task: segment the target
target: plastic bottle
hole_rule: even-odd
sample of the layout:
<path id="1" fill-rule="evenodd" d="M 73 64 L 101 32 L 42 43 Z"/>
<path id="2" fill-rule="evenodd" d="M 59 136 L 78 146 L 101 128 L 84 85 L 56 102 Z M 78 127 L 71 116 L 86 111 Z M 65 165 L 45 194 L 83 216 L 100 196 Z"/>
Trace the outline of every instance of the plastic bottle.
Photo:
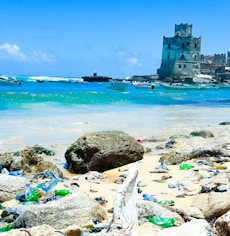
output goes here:
<path id="1" fill-rule="evenodd" d="M 54 188 L 58 183 L 58 179 L 57 178 L 53 178 L 47 186 L 43 186 L 42 189 L 46 192 L 47 192 Z"/>
<path id="2" fill-rule="evenodd" d="M 5 168 L 3 168 L 1 172 L 3 174 L 4 174 L 8 175 L 9 173 L 9 171 Z"/>
<path id="3" fill-rule="evenodd" d="M 30 184 L 28 183 L 26 183 L 25 190 L 25 199 L 29 197 L 32 193 L 32 189 Z"/>
<path id="4" fill-rule="evenodd" d="M 38 200 L 40 196 L 37 191 L 32 191 L 31 195 L 25 199 L 26 202 L 31 201 L 38 201 Z"/>
<path id="5" fill-rule="evenodd" d="M 158 217 L 152 217 L 154 218 L 149 218 L 148 221 L 151 222 L 156 225 L 160 226 L 164 228 L 166 228 L 174 226 L 175 220 L 174 218 L 170 218 Z"/>
<path id="6" fill-rule="evenodd" d="M 216 165 L 215 169 L 216 168 L 218 170 L 226 170 L 227 168 L 227 166 L 225 165 Z"/>
<path id="7" fill-rule="evenodd" d="M 11 171 L 10 170 L 9 175 L 14 176 L 23 176 L 24 174 L 24 172 L 22 171 Z"/>
<path id="8" fill-rule="evenodd" d="M 33 188 L 31 193 L 30 196 L 28 196 L 25 200 L 25 202 L 32 201 L 38 201 L 38 199 L 39 199 L 41 195 L 41 191 L 45 192 L 41 189 L 43 188 L 43 184 L 41 183 L 39 184 L 34 188 Z"/>
<path id="9" fill-rule="evenodd" d="M 194 168 L 194 166 L 190 164 L 180 164 L 180 170 L 186 170 Z"/>
<path id="10" fill-rule="evenodd" d="M 157 198 L 156 199 L 153 195 L 143 194 L 142 196 L 144 200 L 146 200 L 156 202 L 158 201 Z"/>
<path id="11" fill-rule="evenodd" d="M 179 197 L 183 197 L 185 195 L 185 191 L 183 185 L 179 183 L 178 186 L 177 195 L 175 196 Z"/>
<path id="12" fill-rule="evenodd" d="M 68 195 L 70 193 L 69 190 L 55 190 L 55 195 L 64 196 Z"/>
<path id="13" fill-rule="evenodd" d="M 11 230 L 12 228 L 13 230 L 13 226 L 10 224 L 7 225 L 7 226 L 0 228 L 0 232 L 6 232 Z"/>

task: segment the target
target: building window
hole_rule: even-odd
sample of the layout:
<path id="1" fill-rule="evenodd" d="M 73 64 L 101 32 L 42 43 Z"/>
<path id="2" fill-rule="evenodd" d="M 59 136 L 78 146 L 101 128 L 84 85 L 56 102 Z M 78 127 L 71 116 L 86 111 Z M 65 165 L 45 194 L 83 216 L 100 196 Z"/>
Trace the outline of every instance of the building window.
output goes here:
<path id="1" fill-rule="evenodd" d="M 178 68 L 181 68 L 181 64 L 180 65 L 179 63 Z"/>
<path id="2" fill-rule="evenodd" d="M 170 50 L 171 45 L 169 43 L 168 46 L 168 50 Z"/>
<path id="3" fill-rule="evenodd" d="M 170 56 L 169 53 L 167 58 L 170 59 Z"/>
<path id="4" fill-rule="evenodd" d="M 197 59 L 197 56 L 195 54 L 194 56 L 194 61 L 198 60 Z"/>
<path id="5" fill-rule="evenodd" d="M 194 48 L 195 46 L 195 50 L 197 48 L 197 44 L 195 42 Z"/>
<path id="6" fill-rule="evenodd" d="M 182 48 L 184 51 L 185 46 L 184 42 L 183 44 L 182 42 Z"/>
<path id="7" fill-rule="evenodd" d="M 183 53 L 181 56 L 181 59 L 185 59 L 185 57 Z"/>
<path id="8" fill-rule="evenodd" d="M 186 68 L 186 65 L 184 63 L 183 68 Z"/>

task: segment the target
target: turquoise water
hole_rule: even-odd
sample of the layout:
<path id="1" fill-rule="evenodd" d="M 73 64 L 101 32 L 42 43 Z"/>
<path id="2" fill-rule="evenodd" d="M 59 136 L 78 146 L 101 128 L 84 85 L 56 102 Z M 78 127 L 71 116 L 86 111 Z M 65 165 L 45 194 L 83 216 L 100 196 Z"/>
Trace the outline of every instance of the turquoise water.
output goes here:
<path id="1" fill-rule="evenodd" d="M 127 86 L 125 91 L 121 91 L 111 90 L 106 87 L 107 83 L 76 83 L 50 82 L 46 81 L 42 83 L 28 81 L 30 78 L 23 77 L 24 84 L 20 86 L 0 86 L 0 110 L 7 111 L 37 109 L 70 108 L 82 109 L 83 107 L 90 106 L 90 110 L 94 106 L 99 106 L 114 105 L 114 108 L 118 107 L 139 106 L 156 106 L 181 105 L 204 106 L 208 106 L 217 107 L 230 105 L 230 89 L 190 90 L 168 90 L 158 85 L 154 90 L 146 89 L 138 89 L 131 85 Z"/>
<path id="2" fill-rule="evenodd" d="M 230 113 L 230 89 L 206 90 L 168 90 L 162 87 L 158 86 L 153 90 L 149 89 L 138 89 L 131 85 L 127 86 L 125 91 L 111 90 L 107 88 L 107 83 L 83 83 L 45 82 L 41 83 L 28 81 L 31 78 L 25 77 L 19 77 L 25 82 L 20 86 L 0 86 L 0 150 L 12 149 L 38 144 L 47 146 L 60 145 L 68 146 L 79 137 L 87 132 L 107 130 L 122 130 L 137 138 L 151 137 L 152 135 L 161 137 L 181 133 L 186 134 L 195 129 L 207 129 L 218 126 L 221 121 L 229 121 Z"/>

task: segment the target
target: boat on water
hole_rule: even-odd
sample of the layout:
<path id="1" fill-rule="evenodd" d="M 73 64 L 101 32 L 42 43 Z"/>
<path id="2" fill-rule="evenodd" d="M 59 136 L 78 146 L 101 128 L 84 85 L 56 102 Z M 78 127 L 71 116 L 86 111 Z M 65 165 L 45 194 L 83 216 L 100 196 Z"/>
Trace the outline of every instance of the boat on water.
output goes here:
<path id="1" fill-rule="evenodd" d="M 155 85 L 151 83 L 147 83 L 134 81 L 133 83 L 132 81 L 133 86 L 136 88 L 140 88 L 147 89 L 145 88 L 150 89 L 154 89 L 155 87 Z"/>
<path id="2" fill-rule="evenodd" d="M 223 89 L 230 89 L 230 82 L 228 83 L 229 82 L 225 83 L 222 83 L 218 84 L 219 87 Z"/>
<path id="3" fill-rule="evenodd" d="M 173 89 L 188 90 L 192 90 L 196 89 L 194 90 L 210 89 L 219 89 L 219 86 L 215 84 L 203 84 L 198 83 L 192 84 L 176 83 L 160 83 L 160 87 L 161 86 L 164 88 L 169 89 Z"/>
<path id="4" fill-rule="evenodd" d="M 15 77 L 9 76 L 0 76 L 0 85 L 21 85 L 22 83 L 22 81 L 21 80 L 17 80 Z"/>
<path id="5" fill-rule="evenodd" d="M 109 80 L 109 84 L 107 86 L 108 89 L 119 90 L 125 90 L 128 84 L 128 83 L 121 80 L 117 80 L 113 79 L 111 80 Z"/>
<path id="6" fill-rule="evenodd" d="M 111 77 L 103 76 L 98 76 L 96 71 L 95 73 L 94 71 L 93 76 L 82 76 L 81 78 L 86 82 L 108 82 L 112 79 Z"/>

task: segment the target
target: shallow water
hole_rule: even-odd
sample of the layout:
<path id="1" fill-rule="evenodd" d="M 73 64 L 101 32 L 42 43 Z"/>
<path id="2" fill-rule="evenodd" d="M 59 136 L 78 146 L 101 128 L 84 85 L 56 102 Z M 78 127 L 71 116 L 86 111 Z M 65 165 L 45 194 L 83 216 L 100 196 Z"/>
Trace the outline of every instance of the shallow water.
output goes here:
<path id="1" fill-rule="evenodd" d="M 57 145 L 59 144 L 68 146 L 83 134 L 87 132 L 107 130 L 121 130 L 126 132 L 138 139 L 154 136 L 167 136 L 173 133 L 177 134 L 182 132 L 188 132 L 194 129 L 205 128 L 218 125 L 221 121 L 229 121 L 230 113 L 229 90 L 172 91 L 157 86 L 155 90 L 143 89 L 137 89 L 130 85 L 123 91 L 110 90 L 106 88 L 106 83 L 73 83 L 47 82 L 41 83 L 25 81 L 22 86 L 14 87 L 0 87 L 0 151 L 14 148 L 18 148 L 38 144 L 46 146 Z"/>

